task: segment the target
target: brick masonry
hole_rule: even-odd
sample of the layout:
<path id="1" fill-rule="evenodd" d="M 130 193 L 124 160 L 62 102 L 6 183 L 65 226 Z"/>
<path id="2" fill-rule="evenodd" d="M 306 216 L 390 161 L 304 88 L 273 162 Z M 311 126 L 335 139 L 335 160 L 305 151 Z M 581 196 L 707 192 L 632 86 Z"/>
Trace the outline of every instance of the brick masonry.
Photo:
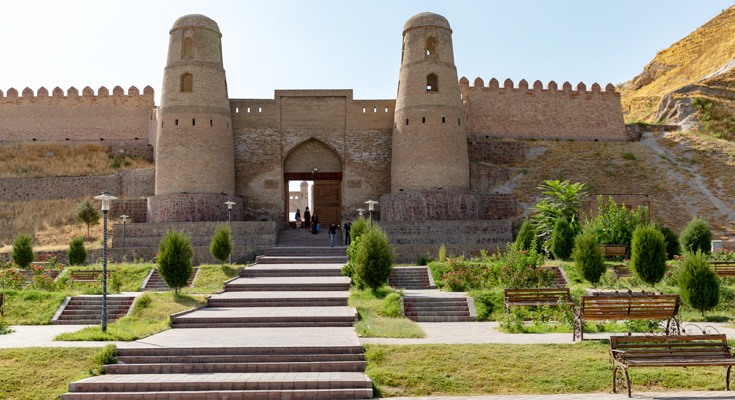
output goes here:
<path id="1" fill-rule="evenodd" d="M 228 209 L 225 201 L 231 201 L 236 203 L 233 207 L 231 217 L 232 221 L 243 221 L 243 201 L 240 197 L 228 195 L 194 194 L 168 194 L 148 197 L 147 212 L 147 219 L 149 223 L 172 222 L 195 222 L 218 221 L 228 221 Z"/>
<path id="2" fill-rule="evenodd" d="M 469 158 L 478 161 L 496 164 L 512 164 L 518 162 L 526 161 L 526 146 L 524 142 L 508 141 L 486 140 L 468 140 L 468 152 Z"/>
<path id="3" fill-rule="evenodd" d="M 505 244 L 512 241 L 512 229 L 510 220 L 503 220 L 499 221 L 417 221 L 381 222 L 380 226 L 385 230 L 390 242 L 396 250 L 396 262 L 414 262 L 419 256 L 428 252 L 434 256 L 438 256 L 439 247 L 444 244 L 448 254 L 471 256 L 483 250 L 492 251 L 505 248 Z"/>
<path id="4" fill-rule="evenodd" d="M 405 192 L 388 194 L 381 196 L 380 207 L 380 221 L 472 221 L 493 220 L 513 218 L 518 207 L 516 196 L 512 194 L 498 194 L 455 191 L 424 191 L 420 192 Z"/>
<path id="5" fill-rule="evenodd" d="M 147 199 L 143 198 L 139 199 L 119 199 L 111 202 L 110 207 L 110 214 L 113 218 L 117 218 L 121 215 L 126 215 L 130 218 L 127 219 L 127 224 L 136 223 L 145 223 L 147 220 Z"/>
<path id="6" fill-rule="evenodd" d="M 226 219 L 221 222 L 158 223 L 138 223 L 126 224 L 125 230 L 126 244 L 132 247 L 157 247 L 160 241 L 168 231 L 176 231 L 189 235 L 193 246 L 209 246 L 217 227 L 226 223 Z M 276 222 L 270 221 L 233 221 L 231 227 L 234 246 L 249 247 L 258 247 L 263 248 L 275 246 L 277 237 L 277 231 Z M 113 247 L 120 247 L 122 243 L 122 237 L 123 229 L 122 224 L 118 223 L 113 226 L 112 243 Z"/>
<path id="7" fill-rule="evenodd" d="M 480 193 L 486 192 L 496 185 L 506 182 L 511 176 L 512 170 L 504 167 L 485 164 L 471 163 L 470 166 L 470 188 Z"/>
<path id="8" fill-rule="evenodd" d="M 155 172 L 154 168 L 136 170 L 120 171 L 113 175 L 99 176 L 71 177 L 14 179 L 0 179 L 0 199 L 7 201 L 20 201 L 42 199 L 78 198 L 89 196 L 94 196 L 106 191 L 116 196 L 138 197 L 152 195 L 154 190 Z"/>
<path id="9" fill-rule="evenodd" d="M 518 202 L 516 197 L 514 194 L 482 193 L 483 209 L 482 220 L 493 220 L 510 219 L 516 216 L 518 208 Z"/>

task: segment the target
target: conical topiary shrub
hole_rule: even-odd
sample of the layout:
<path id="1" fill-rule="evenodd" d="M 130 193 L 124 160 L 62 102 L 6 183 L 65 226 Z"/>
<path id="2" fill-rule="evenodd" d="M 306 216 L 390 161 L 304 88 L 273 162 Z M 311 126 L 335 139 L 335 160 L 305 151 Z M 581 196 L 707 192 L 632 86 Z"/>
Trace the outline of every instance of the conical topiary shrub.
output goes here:
<path id="1" fill-rule="evenodd" d="M 586 231 L 575 238 L 575 246 L 572 255 L 575 261 L 577 273 L 586 280 L 595 285 L 599 282 L 606 269 L 604 262 L 604 257 L 601 251 L 599 242 L 595 234 L 589 231 Z"/>
<path id="2" fill-rule="evenodd" d="M 14 241 L 12 249 L 12 258 L 14 263 L 21 268 L 28 268 L 35 258 L 32 246 L 32 236 L 20 234 Z"/>
<path id="3" fill-rule="evenodd" d="M 704 317 L 704 312 L 715 308 L 719 302 L 720 296 L 720 286 L 718 278 L 710 267 L 707 261 L 707 255 L 701 251 L 694 253 L 685 253 L 682 269 L 679 276 L 679 284 L 681 297 L 693 308 L 700 311 Z"/>
<path id="4" fill-rule="evenodd" d="M 84 243 L 84 239 L 80 236 L 75 238 L 70 242 L 70 246 L 67 255 L 68 263 L 75 266 L 82 265 L 86 262 L 87 254 Z"/>
<path id="5" fill-rule="evenodd" d="M 650 285 L 655 285 L 662 280 L 667 270 L 666 261 L 666 246 L 663 234 L 656 229 L 653 225 L 641 225 L 636 228 L 633 233 L 631 245 L 631 251 L 630 266 L 633 273 L 644 282 Z"/>
<path id="6" fill-rule="evenodd" d="M 711 246 L 712 234 L 707 222 L 705 220 L 698 218 L 693 218 L 681 233 L 679 237 L 682 252 L 687 252 L 696 253 L 699 249 L 706 254 L 710 254 Z"/>
<path id="7" fill-rule="evenodd" d="M 522 225 L 517 237 L 515 243 L 520 245 L 521 249 L 526 250 L 530 250 L 535 243 L 537 253 L 542 253 L 542 246 L 540 238 L 537 237 L 537 232 L 532 223 L 527 217 Z"/>
<path id="8" fill-rule="evenodd" d="M 214 258 L 221 262 L 223 266 L 226 260 L 227 261 L 231 254 L 233 248 L 231 240 L 231 232 L 229 226 L 218 226 L 210 244 L 210 251 Z"/>
<path id="9" fill-rule="evenodd" d="M 359 281 L 363 286 L 376 290 L 385 285 L 393 270 L 393 258 L 394 254 L 387 237 L 383 230 L 376 225 L 365 234 L 362 235 L 355 262 L 356 267 L 355 274 L 355 279 Z"/>
<path id="10" fill-rule="evenodd" d="M 158 272 L 165 282 L 178 293 L 179 289 L 186 286 L 188 280 L 191 276 L 193 270 L 192 266 L 193 250 L 188 237 L 178 232 L 173 231 L 169 231 L 159 244 L 159 253 L 157 258 Z"/>
<path id="11" fill-rule="evenodd" d="M 555 258 L 566 261 L 571 257 L 574 246 L 574 239 L 575 233 L 572 229 L 569 223 L 565 217 L 559 217 L 556 221 L 552 234 L 551 245 L 551 251 Z"/>

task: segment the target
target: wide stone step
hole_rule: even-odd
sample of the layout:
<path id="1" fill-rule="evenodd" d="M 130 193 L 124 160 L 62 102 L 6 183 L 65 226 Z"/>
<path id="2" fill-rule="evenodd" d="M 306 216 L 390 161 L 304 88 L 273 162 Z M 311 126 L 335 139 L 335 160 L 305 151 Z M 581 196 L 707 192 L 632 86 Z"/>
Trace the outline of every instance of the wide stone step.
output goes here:
<path id="1" fill-rule="evenodd" d="M 290 357 L 299 356 L 319 357 L 324 356 L 361 355 L 365 349 L 360 345 L 338 345 L 326 346 L 310 344 L 299 346 L 288 346 L 282 347 L 278 346 L 242 347 L 235 346 L 229 347 L 205 347 L 199 346 L 213 340 L 219 345 L 220 338 L 208 337 L 194 340 L 197 345 L 190 347 L 161 347 L 157 346 L 147 347 L 118 347 L 118 357 L 187 357 L 210 356 L 246 356 L 269 357 Z M 309 342 L 303 338 L 303 332 L 299 330 L 282 331 L 274 330 L 263 330 L 250 333 L 250 338 L 257 337 L 259 342 L 275 334 L 296 339 L 300 342 Z M 233 335 L 241 332 L 235 329 L 229 332 L 222 332 L 223 335 Z M 166 334 L 160 334 L 160 337 L 173 336 L 171 331 Z M 323 330 L 319 333 L 326 335 L 330 333 L 330 330 Z M 287 359 L 270 359 L 270 361 L 282 361 Z M 351 336 L 354 336 L 354 331 L 350 331 Z"/>
<path id="2" fill-rule="evenodd" d="M 444 316 L 414 317 L 407 317 L 407 318 L 415 322 L 472 322 L 471 317 L 467 316 L 453 317 Z"/>
<path id="3" fill-rule="evenodd" d="M 186 314 L 172 318 L 171 328 L 207 328 L 218 327 L 225 328 L 248 327 L 304 327 L 351 326 L 356 319 L 357 313 L 355 309 L 350 307 L 254 307 L 232 308 L 220 308 L 208 307 Z"/>
<path id="4" fill-rule="evenodd" d="M 361 373 L 351 372 L 326 372 L 313 375 L 298 373 L 213 373 L 191 374 L 110 374 L 87 378 L 69 384 L 69 393 L 130 392 L 214 391 L 229 390 L 245 391 L 252 390 L 293 390 L 316 389 L 367 389 L 372 388 L 372 381 Z"/>
<path id="5" fill-rule="evenodd" d="M 323 247 L 306 246 L 304 247 L 282 247 L 268 248 L 264 250 L 264 255 L 269 256 L 346 256 L 347 246 Z"/>
<path id="6" fill-rule="evenodd" d="M 411 311 L 414 312 L 422 312 L 445 311 L 460 311 L 467 310 L 469 306 L 465 305 L 464 307 L 441 307 L 437 306 L 417 307 L 413 307 L 409 305 L 404 305 L 404 310 L 407 312 Z"/>
<path id="7" fill-rule="evenodd" d="M 356 389 L 346 389 L 305 389 L 257 390 L 240 390 L 190 391 L 144 392 L 116 392 L 94 393 L 73 393 L 61 394 L 60 400 L 67 400 L 128 399 L 155 399 L 180 400 L 203 399 L 220 399 L 224 400 L 237 399 L 284 400 L 307 399 L 333 400 L 350 399 L 361 399 L 372 398 L 372 388 Z"/>
<path id="8" fill-rule="evenodd" d="M 417 312 L 405 311 L 404 315 L 407 317 L 411 316 L 420 317 L 447 316 L 447 317 L 456 316 L 470 316 L 469 311 L 451 310 L 453 311 L 425 311 Z"/>
<path id="9" fill-rule="evenodd" d="M 259 256 L 255 259 L 257 264 L 316 264 L 314 263 L 322 264 L 343 264 L 347 262 L 347 256 L 324 256 L 312 257 L 290 256 Z"/>
<path id="10" fill-rule="evenodd" d="M 349 290 L 350 282 L 350 278 L 342 276 L 330 276 L 328 277 L 267 277 L 241 278 L 235 279 L 225 284 L 224 288 L 226 292 L 235 291 L 344 291 Z"/>
<path id="11" fill-rule="evenodd" d="M 115 365 L 130 365 L 134 364 L 138 365 L 149 364 L 200 364 L 205 363 L 242 364 L 288 364 L 311 363 L 350 362 L 364 361 L 364 354 L 360 353 L 346 353 L 344 354 L 250 354 L 228 355 L 221 354 L 207 355 L 118 355 L 117 359 L 120 364 L 112 364 Z"/>
<path id="12" fill-rule="evenodd" d="M 434 304 L 467 304 L 467 299 L 462 297 L 454 298 L 441 298 L 419 297 L 404 297 L 404 302 L 419 304 L 423 304 L 427 303 Z"/>
<path id="13" fill-rule="evenodd" d="M 291 299 L 211 299 L 207 302 L 209 307 L 322 307 L 343 306 L 347 306 L 347 299 L 331 298 L 333 299 L 307 299 L 293 298 Z"/>
<path id="14" fill-rule="evenodd" d="M 108 374 L 166 374 L 213 373 L 258 373 L 277 372 L 286 373 L 309 372 L 364 372 L 367 362 L 359 360 L 357 361 L 330 361 L 296 362 L 292 361 L 282 362 L 262 362 L 240 363 L 213 361 L 197 363 L 175 363 L 153 364 L 118 364 L 108 365 L 104 367 Z"/>

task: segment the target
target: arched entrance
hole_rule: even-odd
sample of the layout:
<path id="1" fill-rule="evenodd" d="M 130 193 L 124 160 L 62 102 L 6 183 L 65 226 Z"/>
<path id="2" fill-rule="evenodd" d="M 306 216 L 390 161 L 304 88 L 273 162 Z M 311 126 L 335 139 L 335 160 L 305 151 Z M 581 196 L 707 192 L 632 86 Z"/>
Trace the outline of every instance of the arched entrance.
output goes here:
<path id="1" fill-rule="evenodd" d="M 342 185 L 342 161 L 338 154 L 330 147 L 321 141 L 312 138 L 295 147 L 285 158 L 283 167 L 284 171 L 285 203 L 286 226 L 289 226 L 289 208 L 290 199 L 289 182 L 293 181 L 308 182 L 313 182 L 310 196 L 310 202 L 313 206 L 312 213 L 316 213 L 324 231 L 333 222 L 340 226 L 342 205 L 341 201 Z"/>

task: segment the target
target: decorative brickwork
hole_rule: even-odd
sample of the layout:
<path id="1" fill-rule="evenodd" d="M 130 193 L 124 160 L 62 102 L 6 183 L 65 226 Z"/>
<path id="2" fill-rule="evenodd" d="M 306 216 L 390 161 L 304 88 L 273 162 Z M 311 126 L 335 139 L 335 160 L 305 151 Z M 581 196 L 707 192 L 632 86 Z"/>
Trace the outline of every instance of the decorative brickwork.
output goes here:
<path id="1" fill-rule="evenodd" d="M 126 215 L 130 218 L 127 219 L 127 224 L 134 223 L 145 223 L 147 219 L 147 199 L 144 198 L 140 199 L 118 199 L 111 202 L 110 207 L 110 216 L 113 218 L 117 218 L 121 215 Z"/>
<path id="2" fill-rule="evenodd" d="M 128 223 L 125 228 L 126 246 L 132 248 L 158 247 L 160 241 L 168 231 L 178 231 L 189 236 L 193 247 L 209 246 L 218 225 L 226 224 L 226 220 L 222 222 L 159 223 Z M 276 246 L 277 232 L 276 222 L 268 221 L 234 221 L 231 226 L 232 230 L 232 238 L 234 246 L 266 248 Z M 123 228 L 122 224 L 118 223 L 113 226 L 112 245 L 117 248 L 122 246 L 122 236 Z"/>
<path id="3" fill-rule="evenodd" d="M 475 190 L 480 193 L 484 193 L 498 184 L 506 182 L 510 178 L 512 171 L 508 168 L 497 166 L 484 164 L 470 163 L 470 181 L 471 189 Z"/>
<path id="4" fill-rule="evenodd" d="M 478 161 L 496 164 L 513 164 L 517 162 L 521 162 L 526 160 L 526 146 L 523 142 L 509 141 L 468 140 L 468 150 L 469 158 Z"/>
<path id="5" fill-rule="evenodd" d="M 469 220 L 481 220 L 483 208 L 482 199 L 478 193 L 463 191 L 451 191 L 437 190 L 435 191 L 421 191 L 392 193 L 381 196 L 380 205 L 380 215 L 381 221 L 446 221 Z"/>
<path id="6" fill-rule="evenodd" d="M 571 83 L 565 82 L 560 90 L 555 82 L 551 81 L 545 89 L 539 80 L 530 89 L 527 81 L 521 80 L 516 88 L 510 79 L 506 79 L 501 88 L 496 78 L 491 80 L 485 88 L 482 79 L 475 79 L 475 86 L 469 86 L 469 80 L 462 78 L 460 85 L 468 121 L 470 138 L 484 138 L 489 137 L 533 139 L 564 140 L 572 139 L 590 141 L 627 141 L 628 137 L 625 127 L 620 99 L 620 95 L 612 84 L 607 84 L 604 90 L 595 82 L 588 91 L 585 84 L 579 83 L 573 91 Z"/>
<path id="7" fill-rule="evenodd" d="M 173 222 L 195 222 L 218 221 L 228 221 L 228 209 L 225 202 L 230 201 L 235 202 L 232 211 L 232 221 L 243 221 L 243 202 L 241 198 L 235 196 L 223 195 L 195 194 L 168 194 L 148 197 L 147 220 L 150 223 Z"/>
<path id="8" fill-rule="evenodd" d="M 482 220 L 495 220 L 510 219 L 516 216 L 518 208 L 518 204 L 516 196 L 513 194 L 482 193 L 483 211 Z"/>
<path id="9" fill-rule="evenodd" d="M 151 168 L 138 170 L 122 171 L 118 172 L 114 175 L 100 176 L 70 177 L 11 179 L 0 179 L 0 199 L 7 201 L 16 201 L 40 199 L 78 198 L 97 195 L 105 191 L 115 196 L 141 197 L 153 194 L 155 171 Z"/>

